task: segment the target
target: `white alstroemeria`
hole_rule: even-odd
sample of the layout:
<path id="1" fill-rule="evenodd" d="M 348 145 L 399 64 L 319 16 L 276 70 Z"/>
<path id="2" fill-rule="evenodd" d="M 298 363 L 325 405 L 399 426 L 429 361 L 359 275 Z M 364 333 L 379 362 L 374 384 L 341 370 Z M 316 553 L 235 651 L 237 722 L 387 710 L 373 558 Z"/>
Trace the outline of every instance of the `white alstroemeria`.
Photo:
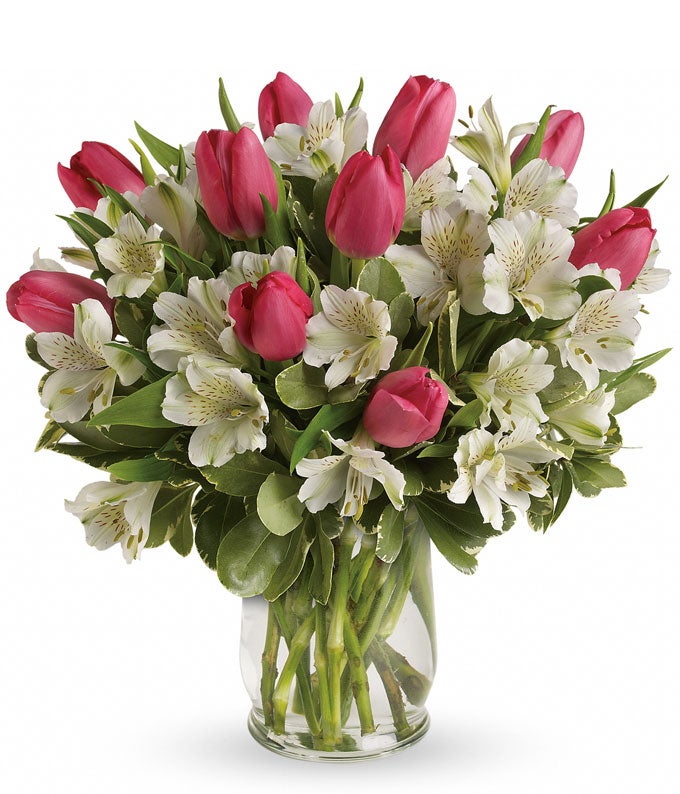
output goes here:
<path id="1" fill-rule="evenodd" d="M 283 173 L 310 177 L 316 180 L 334 166 L 339 171 L 351 156 L 362 149 L 366 142 L 368 131 L 368 124 L 365 112 L 359 108 L 351 109 L 341 117 L 337 117 L 331 100 L 314 104 L 310 111 L 307 127 L 286 123 L 277 125 L 273 136 L 267 139 L 264 144 L 267 155 L 279 165 Z"/>
<path id="2" fill-rule="evenodd" d="M 599 387 L 582 398 L 572 402 L 567 401 L 554 407 L 546 406 L 550 423 L 559 429 L 567 436 L 582 444 L 594 446 L 601 446 L 605 443 L 606 434 L 611 424 L 609 415 L 615 403 L 615 391 L 605 391 L 605 387 Z"/>
<path id="3" fill-rule="evenodd" d="M 460 199 L 466 208 L 481 215 L 487 219 L 493 216 L 498 207 L 498 191 L 486 172 L 476 166 L 468 170 L 470 180 L 462 189 Z"/>
<path id="4" fill-rule="evenodd" d="M 163 482 L 122 483 L 116 482 L 95 482 L 84 486 L 73 501 L 65 500 L 66 510 L 80 519 L 85 529 L 87 543 L 99 550 L 108 549 L 116 543 L 120 543 L 125 560 L 129 563 L 138 558 L 148 539 L 151 517 L 155 500 Z"/>
<path id="5" fill-rule="evenodd" d="M 325 376 L 325 384 L 329 389 L 333 389 L 353 377 L 356 383 L 362 383 L 376 377 L 379 372 L 388 368 L 396 349 L 398 340 L 390 334 L 391 322 L 387 304 L 374 298 L 369 294 L 350 287 L 345 291 L 335 285 L 326 285 L 320 296 L 323 311 L 310 319 L 307 324 L 307 343 L 303 353 L 304 362 L 317 367 L 330 363 Z"/>
<path id="6" fill-rule="evenodd" d="M 513 220 L 495 219 L 489 226 L 489 233 L 495 249 L 484 260 L 483 278 L 485 286 L 483 303 L 486 307 L 497 314 L 508 314 L 512 309 L 516 298 L 532 321 L 544 316 L 550 319 L 564 319 L 574 314 L 581 301 L 574 282 L 578 275 L 577 270 L 568 260 L 574 244 L 572 235 L 555 220 L 544 218 L 531 210 L 519 214 Z"/>
<path id="7" fill-rule="evenodd" d="M 108 294 L 112 297 L 124 296 L 134 298 L 142 297 L 163 272 L 165 261 L 162 243 L 152 244 L 160 240 L 160 230 L 154 226 L 150 226 L 147 231 L 133 212 L 124 215 L 111 237 L 101 239 L 94 245 L 103 266 L 113 273 L 106 284 Z"/>
<path id="8" fill-rule="evenodd" d="M 424 212 L 436 206 L 446 207 L 454 201 L 459 195 L 455 181 L 450 177 L 451 165 L 449 157 L 443 157 L 428 168 L 424 170 L 414 183 L 409 171 L 404 168 L 403 172 L 406 197 L 406 211 L 401 230 L 408 231 L 414 231 L 421 229 L 421 220 Z"/>
<path id="9" fill-rule="evenodd" d="M 540 427 L 530 417 L 524 417 L 510 433 L 499 432 L 494 435 L 483 429 L 472 430 L 461 437 L 454 457 L 459 475 L 446 495 L 453 503 L 464 504 L 473 493 L 483 519 L 497 530 L 501 530 L 503 522 L 502 503 L 518 508 L 524 512 L 529 508 L 531 495 L 542 498 L 547 492 L 547 483 L 536 468 L 535 464 L 545 464 L 560 457 L 560 453 L 550 450 L 537 436 Z"/>
<path id="10" fill-rule="evenodd" d="M 641 307 L 640 300 L 635 291 L 602 290 L 590 296 L 567 323 L 549 332 L 546 337 L 558 346 L 563 365 L 568 365 L 582 376 L 588 389 L 593 390 L 599 385 L 599 370 L 615 372 L 623 370 L 632 364 L 634 353 L 634 345 L 641 328 L 635 317 Z"/>
<path id="11" fill-rule="evenodd" d="M 205 280 L 195 277 L 189 279 L 186 297 L 176 293 L 162 292 L 154 304 L 154 314 L 166 324 L 154 327 L 147 341 L 147 349 L 153 362 L 165 370 L 176 372 L 180 358 L 195 353 L 203 353 L 235 365 L 245 365 L 250 355 L 237 340 L 233 331 L 233 322 L 227 311 L 230 292 L 225 272 L 218 277 Z"/>
<path id="12" fill-rule="evenodd" d="M 231 258 L 230 267 L 223 272 L 231 291 L 241 284 L 248 282 L 255 287 L 260 278 L 272 271 L 277 271 L 285 273 L 295 279 L 297 266 L 296 251 L 288 246 L 281 246 L 271 254 L 257 254 L 246 251 L 239 251 L 234 253 Z"/>
<path id="13" fill-rule="evenodd" d="M 451 290 L 457 290 L 464 309 L 472 314 L 482 314 L 486 311 L 482 302 L 483 293 L 482 270 L 485 253 L 490 244 L 485 217 L 468 210 L 459 202 L 455 202 L 446 209 L 435 207 L 423 214 L 420 246 L 391 245 L 384 254 L 393 264 L 399 273 L 409 294 L 417 301 L 417 316 L 420 323 L 426 325 L 439 317 Z"/>
<path id="14" fill-rule="evenodd" d="M 555 219 L 565 228 L 576 226 L 579 221 L 579 214 L 574 209 L 577 199 L 577 190 L 566 178 L 562 168 L 551 166 L 545 159 L 534 159 L 528 163 L 512 178 L 504 200 L 504 217 L 511 220 L 523 211 L 532 210 L 543 217 Z"/>
<path id="15" fill-rule="evenodd" d="M 40 250 L 37 248 L 33 255 L 33 261 L 30 270 L 33 271 L 48 271 L 65 272 L 65 268 L 58 262 L 52 259 L 44 258 L 40 257 Z"/>
<path id="16" fill-rule="evenodd" d="M 512 178 L 511 158 L 512 140 L 517 137 L 533 133 L 537 126 L 534 122 L 513 126 L 506 141 L 490 97 L 478 113 L 481 130 L 471 129 L 463 135 L 451 137 L 451 144 L 473 161 L 481 165 L 490 176 L 497 188 L 506 193 Z"/>
<path id="17" fill-rule="evenodd" d="M 545 363 L 548 357 L 548 350 L 544 347 L 533 347 L 528 342 L 517 339 L 512 339 L 497 349 L 490 358 L 487 372 L 468 374 L 465 380 L 485 406 L 479 422 L 483 428 L 491 422 L 491 413 L 495 414 L 500 427 L 504 429 L 515 425 L 523 416 L 529 416 L 538 423 L 543 422 L 548 419 L 542 408 L 538 393 L 553 380 L 554 366 Z"/>
<path id="18" fill-rule="evenodd" d="M 178 374 L 168 381 L 162 407 L 163 416 L 173 422 L 196 428 L 191 435 L 188 451 L 190 462 L 196 466 L 222 466 L 236 455 L 249 450 L 264 450 L 267 440 L 262 428 L 269 418 L 268 408 L 262 395 L 254 384 L 250 375 L 207 355 L 193 354 L 180 360 Z"/>
<path id="19" fill-rule="evenodd" d="M 178 184 L 173 177 L 162 175 L 157 177 L 155 185 L 145 187 L 140 197 L 140 201 L 146 216 L 171 236 L 180 248 L 194 258 L 200 258 L 205 248 L 205 238 L 197 222 L 197 210 L 196 201 L 192 193 L 186 186 Z"/>
<path id="20" fill-rule="evenodd" d="M 82 267 L 92 271 L 97 269 L 97 263 L 90 249 L 78 247 L 60 247 L 62 259 L 70 264 Z"/>
<path id="21" fill-rule="evenodd" d="M 331 503 L 341 502 L 340 515 L 359 519 L 369 498 L 374 480 L 381 484 L 394 507 L 400 510 L 404 507 L 405 478 L 401 472 L 385 459 L 385 453 L 375 450 L 374 443 L 366 433 L 359 433 L 349 442 L 334 438 L 324 430 L 325 435 L 334 446 L 341 450 L 342 454 L 318 458 L 303 458 L 296 466 L 296 473 L 306 479 L 299 492 L 298 497 L 312 514 L 318 512 Z"/>
<path id="22" fill-rule="evenodd" d="M 655 261 L 659 253 L 659 245 L 656 239 L 652 243 L 651 250 L 645 263 L 642 269 L 632 284 L 630 288 L 639 294 L 649 294 L 660 290 L 666 287 L 669 281 L 670 275 L 670 270 L 656 267 Z"/>
<path id="23" fill-rule="evenodd" d="M 92 408 L 95 414 L 109 406 L 117 377 L 123 385 L 127 386 L 137 381 L 145 370 L 145 366 L 130 354 L 121 349 L 108 346 L 113 337 L 113 329 L 110 317 L 100 302 L 94 299 L 88 299 L 74 307 L 74 337 L 60 332 L 38 332 L 35 337 L 39 354 L 44 361 L 56 370 L 47 376 L 41 392 L 41 404 L 49 410 L 52 418 L 58 422 L 78 422 Z"/>

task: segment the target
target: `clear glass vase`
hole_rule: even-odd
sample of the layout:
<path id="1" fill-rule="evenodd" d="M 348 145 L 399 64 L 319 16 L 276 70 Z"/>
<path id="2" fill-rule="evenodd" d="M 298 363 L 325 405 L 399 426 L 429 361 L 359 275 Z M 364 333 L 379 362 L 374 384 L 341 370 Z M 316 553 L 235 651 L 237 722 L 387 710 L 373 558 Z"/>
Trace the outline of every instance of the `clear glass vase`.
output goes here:
<path id="1" fill-rule="evenodd" d="M 259 596 L 243 600 L 241 644 L 241 670 L 253 706 L 248 721 L 250 732 L 259 743 L 280 754 L 310 760 L 354 760 L 388 754 L 412 744 L 423 736 L 430 724 L 425 705 L 437 663 L 429 538 L 420 520 L 405 529 L 401 551 L 392 563 L 376 557 L 376 535 L 363 535 L 350 525 L 334 541 L 334 564 L 331 591 L 326 605 L 311 598 L 304 571 L 293 588 L 272 603 Z"/>

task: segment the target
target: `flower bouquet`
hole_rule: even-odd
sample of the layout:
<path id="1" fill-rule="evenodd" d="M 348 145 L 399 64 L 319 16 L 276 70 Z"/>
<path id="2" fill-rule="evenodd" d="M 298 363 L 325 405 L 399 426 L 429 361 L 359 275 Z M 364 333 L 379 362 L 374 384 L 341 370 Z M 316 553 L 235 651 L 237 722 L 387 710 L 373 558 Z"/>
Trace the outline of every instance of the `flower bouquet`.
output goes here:
<path id="1" fill-rule="evenodd" d="M 109 479 L 86 485 L 65 507 L 83 522 L 88 543 L 100 550 L 119 544 L 128 563 L 167 541 L 181 556 L 195 548 L 227 589 L 243 598 L 242 670 L 253 704 L 248 727 L 271 750 L 308 759 L 359 758 L 391 752 L 420 738 L 429 726 L 425 704 L 435 670 L 436 648 L 429 541 L 461 572 L 472 573 L 485 542 L 509 530 L 518 513 L 543 532 L 560 517 L 574 489 L 586 497 L 626 483 L 611 457 L 622 445 L 617 415 L 652 393 L 656 383 L 644 370 L 668 351 L 633 358 L 644 296 L 666 285 L 668 271 L 654 267 L 658 249 L 646 204 L 660 185 L 617 207 L 613 178 L 598 216 L 580 217 L 570 176 L 580 152 L 585 127 L 578 112 L 545 110 L 539 121 L 515 126 L 506 138 L 490 99 L 451 136 L 457 102 L 451 85 L 422 76 L 405 81 L 367 150 L 368 121 L 360 106 L 363 82 L 345 109 L 339 99 L 316 103 L 282 72 L 260 94 L 258 112 L 263 144 L 250 125 L 240 123 L 220 80 L 219 101 L 227 129 L 203 131 L 193 145 L 174 147 L 138 125 L 140 169 L 110 145 L 87 141 L 58 176 L 76 209 L 64 218 L 78 242 L 62 250 L 63 261 L 90 272 L 82 276 L 36 254 L 33 267 L 7 291 L 8 311 L 31 328 L 26 352 L 46 370 L 38 390 L 49 419 L 37 445 L 103 469 Z M 447 153 L 450 145 L 474 164 L 461 181 Z"/>

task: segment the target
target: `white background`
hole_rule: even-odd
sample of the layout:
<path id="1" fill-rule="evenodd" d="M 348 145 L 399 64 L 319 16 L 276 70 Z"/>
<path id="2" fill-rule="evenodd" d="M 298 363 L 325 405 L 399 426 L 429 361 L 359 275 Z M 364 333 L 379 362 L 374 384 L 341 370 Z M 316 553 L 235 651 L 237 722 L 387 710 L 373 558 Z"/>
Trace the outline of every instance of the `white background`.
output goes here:
<path id="1" fill-rule="evenodd" d="M 183 561 L 169 548 L 148 551 L 136 565 L 126 566 L 117 548 L 101 554 L 85 545 L 80 524 L 61 507 L 98 473 L 50 453 L 32 454 L 44 417 L 35 392 L 40 370 L 23 355 L 24 328 L 2 313 L 2 542 L 0 546 L 0 789 L 10 794 L 58 793 L 280 791 L 402 790 L 413 784 L 431 792 L 598 792 L 676 794 L 680 790 L 679 577 L 677 351 L 655 367 L 660 392 L 622 418 L 627 449 L 616 458 L 628 475 L 630 486 L 590 501 L 575 499 L 559 524 L 543 537 L 520 525 L 481 553 L 479 574 L 466 579 L 437 556 L 435 574 L 440 651 L 438 676 L 429 702 L 432 730 L 420 744 L 392 758 L 344 767 L 304 764 L 278 757 L 258 747 L 246 732 L 247 699 L 238 674 L 239 599 L 225 592 L 195 554 Z M 72 244 L 66 226 L 52 216 L 72 209 L 57 180 L 56 168 L 87 139 L 106 141 L 128 153 L 133 118 L 172 143 L 193 141 L 203 129 L 221 125 L 216 93 L 220 74 L 242 119 L 255 120 L 258 90 L 281 68 L 303 84 L 314 99 L 352 95 L 360 74 L 366 79 L 365 102 L 373 132 L 408 74 L 434 75 L 455 85 L 461 115 L 493 93 L 504 125 L 536 119 L 548 103 L 581 111 L 586 121 L 585 147 L 572 179 L 579 189 L 581 214 L 597 213 L 605 195 L 610 166 L 616 168 L 622 204 L 670 172 L 672 177 L 651 206 L 662 248 L 660 265 L 678 270 L 679 113 L 676 26 L 659 2 L 501 4 L 436 2 L 371 7 L 367 2 L 230 4 L 151 2 L 83 3 L 64 1 L 47 5 L 18 4 L 3 23 L 0 218 L 2 233 L 2 291 L 30 266 L 33 249 L 56 257 L 59 245 Z M 666 293 L 649 296 L 639 352 L 677 344 L 678 277 Z"/>

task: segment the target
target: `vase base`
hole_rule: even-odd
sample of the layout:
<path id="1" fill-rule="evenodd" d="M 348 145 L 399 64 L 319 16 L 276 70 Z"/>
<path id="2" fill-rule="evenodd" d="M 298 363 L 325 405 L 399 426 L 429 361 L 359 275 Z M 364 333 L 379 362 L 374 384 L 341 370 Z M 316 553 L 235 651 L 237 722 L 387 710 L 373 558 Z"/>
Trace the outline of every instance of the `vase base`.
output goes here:
<path id="1" fill-rule="evenodd" d="M 290 731 L 283 734 L 277 734 L 265 726 L 262 717 L 262 713 L 252 708 L 248 718 L 248 728 L 250 733 L 257 742 L 271 751 L 284 756 L 301 760 L 323 762 L 339 762 L 358 761 L 387 756 L 404 749 L 418 742 L 426 733 L 430 724 L 429 714 L 425 709 L 421 709 L 407 736 L 398 737 L 392 726 L 378 727 L 374 733 L 361 736 L 360 732 L 345 731 L 343 744 L 333 749 L 326 749 L 315 747 L 313 738 L 308 731 Z"/>

